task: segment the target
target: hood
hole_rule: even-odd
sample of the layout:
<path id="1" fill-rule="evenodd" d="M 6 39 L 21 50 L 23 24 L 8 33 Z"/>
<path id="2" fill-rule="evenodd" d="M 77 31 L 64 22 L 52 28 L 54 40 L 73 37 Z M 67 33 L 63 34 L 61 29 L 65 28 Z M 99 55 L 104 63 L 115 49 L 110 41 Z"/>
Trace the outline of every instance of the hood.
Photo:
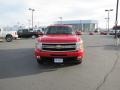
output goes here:
<path id="1" fill-rule="evenodd" d="M 46 43 L 67 43 L 76 42 L 80 41 L 80 36 L 74 35 L 45 35 L 43 36 L 38 38 L 38 41 Z"/>

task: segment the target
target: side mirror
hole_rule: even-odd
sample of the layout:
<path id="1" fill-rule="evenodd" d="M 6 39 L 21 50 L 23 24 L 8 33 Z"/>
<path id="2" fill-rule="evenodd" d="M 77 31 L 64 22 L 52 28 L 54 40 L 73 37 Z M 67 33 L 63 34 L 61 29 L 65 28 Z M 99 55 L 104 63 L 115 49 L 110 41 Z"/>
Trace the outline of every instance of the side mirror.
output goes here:
<path id="1" fill-rule="evenodd" d="M 39 36 L 43 36 L 45 34 L 43 32 L 39 32 L 38 34 Z"/>

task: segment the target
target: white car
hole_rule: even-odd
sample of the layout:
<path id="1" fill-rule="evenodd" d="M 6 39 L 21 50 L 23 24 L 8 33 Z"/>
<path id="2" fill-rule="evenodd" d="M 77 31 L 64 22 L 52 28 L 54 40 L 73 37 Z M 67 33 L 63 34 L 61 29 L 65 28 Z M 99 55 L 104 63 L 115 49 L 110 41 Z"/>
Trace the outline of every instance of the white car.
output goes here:
<path id="1" fill-rule="evenodd" d="M 18 38 L 17 31 L 13 30 L 9 30 L 1 28 L 0 29 L 0 37 L 1 39 L 5 39 L 7 42 L 11 42 L 13 39 L 17 39 Z"/>
<path id="2" fill-rule="evenodd" d="M 115 35 L 115 30 L 111 30 L 109 33 L 109 35 Z M 120 32 L 120 30 L 117 30 L 117 34 L 119 34 Z"/>

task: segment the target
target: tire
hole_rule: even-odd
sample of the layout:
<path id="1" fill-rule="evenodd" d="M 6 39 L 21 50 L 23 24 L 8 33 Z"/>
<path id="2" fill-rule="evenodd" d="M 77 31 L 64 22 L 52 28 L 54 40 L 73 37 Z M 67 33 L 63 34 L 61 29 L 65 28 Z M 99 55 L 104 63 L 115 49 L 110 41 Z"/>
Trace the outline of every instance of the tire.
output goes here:
<path id="1" fill-rule="evenodd" d="M 37 63 L 39 64 L 43 64 L 44 63 L 43 60 L 39 59 L 37 59 Z"/>
<path id="2" fill-rule="evenodd" d="M 6 39 L 7 42 L 11 42 L 13 39 L 12 35 L 6 35 L 5 39 Z"/>

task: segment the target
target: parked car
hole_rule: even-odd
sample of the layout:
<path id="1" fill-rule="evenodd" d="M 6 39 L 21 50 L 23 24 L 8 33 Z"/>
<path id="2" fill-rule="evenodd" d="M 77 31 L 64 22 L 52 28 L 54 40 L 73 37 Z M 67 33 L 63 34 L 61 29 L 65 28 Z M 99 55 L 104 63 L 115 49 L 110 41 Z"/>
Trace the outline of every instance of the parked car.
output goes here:
<path id="1" fill-rule="evenodd" d="M 100 31 L 100 35 L 107 35 L 108 33 L 108 31 Z"/>
<path id="2" fill-rule="evenodd" d="M 117 35 L 118 38 L 120 38 L 120 26 L 118 25 L 119 26 L 114 26 L 113 29 L 115 37 L 115 39 Z M 115 34 L 115 29 L 116 30 L 116 36 Z"/>
<path id="3" fill-rule="evenodd" d="M 82 35 L 84 33 L 81 31 L 76 31 L 77 36 L 78 35 Z"/>
<path id="4" fill-rule="evenodd" d="M 109 33 L 109 35 L 115 35 L 115 30 L 111 30 Z M 118 30 L 116 31 L 117 37 L 120 37 L 120 30 Z"/>
<path id="5" fill-rule="evenodd" d="M 43 31 L 39 30 L 35 30 L 25 29 L 20 29 L 20 31 L 19 29 L 17 33 L 19 38 L 23 37 L 24 38 L 28 37 L 27 38 L 29 37 L 34 38 L 38 37 L 41 33 Z"/>
<path id="6" fill-rule="evenodd" d="M 17 39 L 18 38 L 17 31 L 13 30 L 9 30 L 1 28 L 0 29 L 0 37 L 1 39 L 5 39 L 7 42 L 11 42 L 13 39 Z"/>
<path id="7" fill-rule="evenodd" d="M 84 56 L 83 40 L 82 40 L 78 34 L 77 36 L 75 32 L 71 27 L 64 25 L 54 25 L 52 26 L 48 26 L 47 29 L 46 33 L 42 36 L 36 39 L 35 58 L 36 57 L 38 63 L 41 64 L 46 61 L 48 61 L 56 63 L 66 63 L 70 62 L 77 63 L 81 63 Z"/>
<path id="8" fill-rule="evenodd" d="M 89 35 L 94 35 L 94 32 L 89 32 Z"/>
<path id="9" fill-rule="evenodd" d="M 109 33 L 109 35 L 115 35 L 115 30 L 110 30 Z"/>

